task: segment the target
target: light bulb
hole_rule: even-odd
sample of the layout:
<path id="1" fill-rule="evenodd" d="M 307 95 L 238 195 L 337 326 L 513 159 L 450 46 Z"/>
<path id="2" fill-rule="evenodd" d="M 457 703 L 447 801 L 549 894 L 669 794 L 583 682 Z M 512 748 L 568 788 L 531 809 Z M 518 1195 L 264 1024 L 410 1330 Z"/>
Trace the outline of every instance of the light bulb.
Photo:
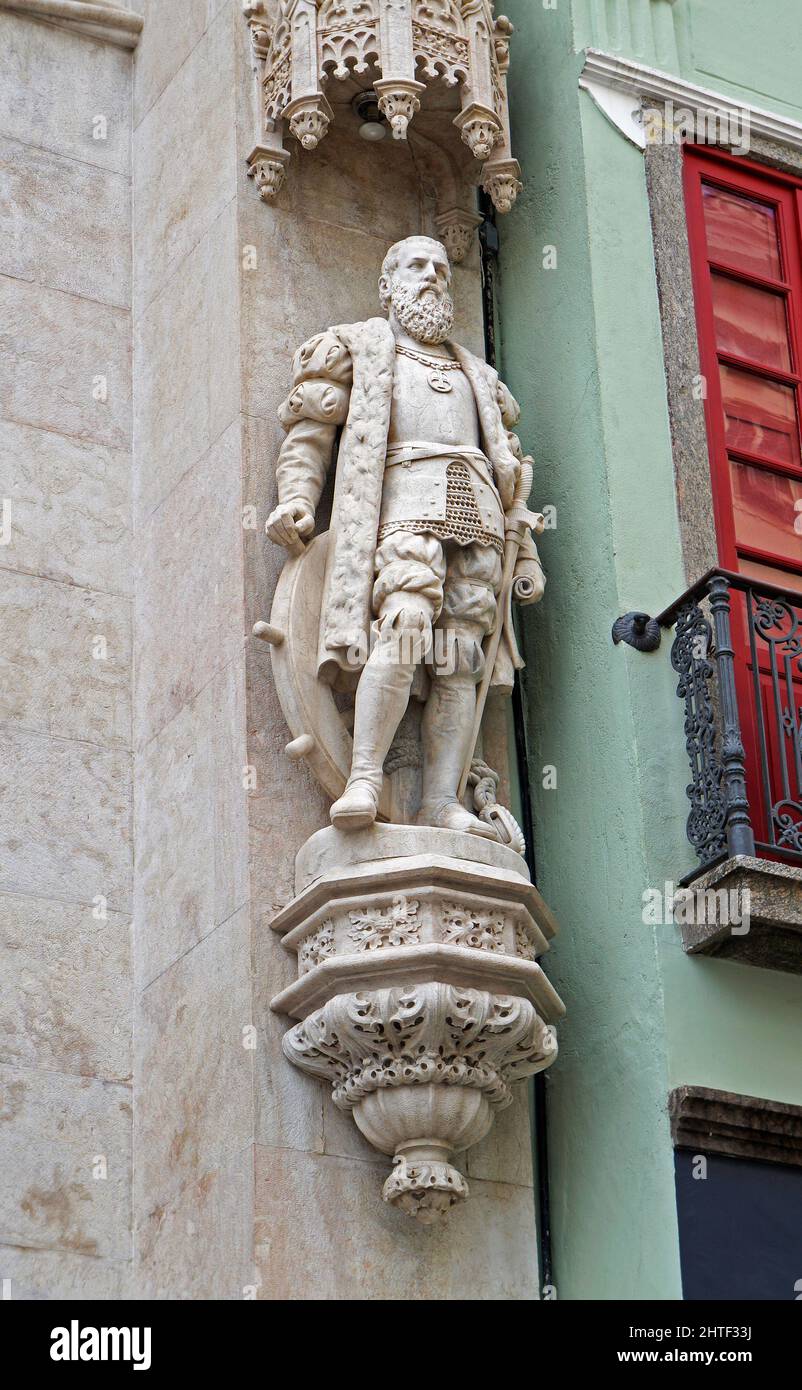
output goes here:
<path id="1" fill-rule="evenodd" d="M 365 121 L 359 128 L 359 133 L 360 137 L 367 141 L 376 142 L 384 139 L 387 131 L 387 125 L 374 121 Z"/>
<path id="2" fill-rule="evenodd" d="M 359 121 L 359 136 L 368 142 L 377 142 L 385 138 L 387 128 L 387 122 L 380 108 L 376 91 L 371 90 L 359 92 L 352 102 L 352 107 Z"/>

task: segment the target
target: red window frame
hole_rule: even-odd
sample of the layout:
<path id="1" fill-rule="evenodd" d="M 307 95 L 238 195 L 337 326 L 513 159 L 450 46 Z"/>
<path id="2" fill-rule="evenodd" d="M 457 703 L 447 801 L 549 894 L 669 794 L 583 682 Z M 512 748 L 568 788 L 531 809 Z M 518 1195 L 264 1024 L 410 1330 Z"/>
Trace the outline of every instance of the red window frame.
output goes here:
<path id="1" fill-rule="evenodd" d="M 802 575 L 802 558 L 797 562 L 736 540 L 730 466 L 731 458 L 777 475 L 789 476 L 802 483 L 802 469 L 728 446 L 725 434 L 725 414 L 718 363 L 741 368 L 794 389 L 798 422 L 802 421 L 802 179 L 769 170 L 748 161 L 708 147 L 686 146 L 684 164 L 685 198 L 701 368 L 706 385 L 705 411 L 714 509 L 720 563 L 727 569 L 740 570 L 740 556 Z M 785 297 L 792 371 L 782 371 L 718 349 L 713 304 L 712 271 L 749 285 L 777 292 Z M 701 187 L 707 182 L 732 193 L 749 196 L 774 206 L 782 261 L 782 280 L 770 280 L 709 258 Z"/>
<path id="2" fill-rule="evenodd" d="M 731 571 L 744 571 L 743 561 L 770 566 L 789 578 L 766 576 L 768 581 L 802 592 L 802 522 L 795 526 L 793 514 L 787 516 L 788 531 L 799 538 L 798 548 L 791 536 L 784 552 L 772 552 L 750 542 L 743 529 L 737 538 L 732 461 L 799 483 L 802 498 L 802 179 L 775 171 L 716 149 L 688 145 L 684 151 L 684 189 L 701 370 L 706 385 L 705 413 L 719 563 Z M 761 712 L 757 709 L 749 624 L 744 597 L 733 594 L 733 635 L 736 658 L 736 680 L 746 758 L 747 782 L 753 823 L 760 850 L 773 858 L 785 858 L 789 852 L 774 846 L 771 809 L 782 781 L 781 733 L 771 711 L 771 669 L 765 649 L 757 651 Z M 746 451 L 728 442 L 720 364 L 738 368 L 792 389 L 795 401 L 797 463 L 779 461 L 767 447 L 764 453 Z M 785 300 L 790 370 L 781 370 L 720 349 L 714 309 L 714 274 L 781 296 Z M 718 261 L 710 255 L 702 189 L 705 184 L 773 206 L 780 257 L 780 278 L 774 279 L 737 268 L 732 261 Z M 757 727 L 765 728 L 768 772 L 761 761 Z M 802 711 L 802 677 L 794 673 L 793 684 L 799 695 L 793 701 Z M 760 406 L 755 406 L 755 437 L 760 440 Z M 802 800 L 802 782 L 796 790 L 797 801 Z"/>

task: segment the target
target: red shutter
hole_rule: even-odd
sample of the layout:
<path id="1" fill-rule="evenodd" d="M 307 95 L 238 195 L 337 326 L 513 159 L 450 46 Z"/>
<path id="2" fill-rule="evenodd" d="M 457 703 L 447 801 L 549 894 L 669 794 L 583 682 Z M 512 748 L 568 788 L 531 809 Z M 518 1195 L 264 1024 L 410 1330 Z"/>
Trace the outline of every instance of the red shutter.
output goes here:
<path id="1" fill-rule="evenodd" d="M 685 151 L 685 192 L 697 322 L 720 565 L 760 582 L 778 585 L 793 595 L 802 593 L 802 442 L 800 436 L 802 393 L 802 182 L 719 152 L 688 146 Z M 756 840 L 774 844 L 771 822 L 782 799 L 796 806 L 802 799 L 802 750 L 796 728 L 802 718 L 802 670 L 795 658 L 776 671 L 776 649 L 758 642 L 752 650 L 744 596 L 733 593 L 733 617 L 742 729 L 747 757 L 747 776 Z M 758 724 L 762 718 L 767 758 L 760 759 Z M 754 662 L 759 672 L 760 708 L 755 693 Z"/>

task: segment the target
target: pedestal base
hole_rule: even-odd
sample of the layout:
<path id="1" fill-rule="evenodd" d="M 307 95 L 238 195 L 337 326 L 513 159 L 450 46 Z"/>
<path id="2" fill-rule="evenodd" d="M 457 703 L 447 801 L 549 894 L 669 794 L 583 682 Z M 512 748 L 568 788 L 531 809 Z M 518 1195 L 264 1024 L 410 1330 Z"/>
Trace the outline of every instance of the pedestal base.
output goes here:
<path id="1" fill-rule="evenodd" d="M 330 1080 L 336 1105 L 352 1112 L 359 1129 L 377 1150 L 394 1156 L 395 1168 L 384 1187 L 384 1199 L 428 1223 L 468 1196 L 468 1185 L 449 1160 L 487 1134 L 495 1111 L 511 1103 L 510 1083 L 549 1066 L 557 1052 L 553 1025 L 565 1009 L 535 959 L 555 932 L 554 920 L 528 877 L 523 859 L 506 847 L 468 834 L 407 826 L 377 825 L 351 836 L 328 828 L 311 837 L 296 857 L 296 895 L 272 926 L 283 933 L 283 944 L 298 955 L 299 979 L 272 1000 L 272 1007 L 300 1020 L 284 1038 L 285 1055 L 304 1071 Z"/>

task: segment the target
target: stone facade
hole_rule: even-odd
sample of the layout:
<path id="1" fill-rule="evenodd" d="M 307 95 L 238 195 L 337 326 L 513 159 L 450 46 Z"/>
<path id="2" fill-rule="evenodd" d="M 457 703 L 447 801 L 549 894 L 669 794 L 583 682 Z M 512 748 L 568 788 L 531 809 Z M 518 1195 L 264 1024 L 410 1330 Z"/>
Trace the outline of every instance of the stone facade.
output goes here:
<path id="1" fill-rule="evenodd" d="M 4 648 L 4 737 L 3 992 L 0 1014 L 4 1105 L 15 1119 L 2 1182 L 0 1275 L 13 1279 L 13 1297 L 278 1298 L 536 1298 L 538 1275 L 526 1086 L 465 1163 L 474 1198 L 442 1228 L 421 1229 L 375 1199 L 389 1164 L 333 1105 L 326 1084 L 295 1072 L 280 1051 L 288 1020 L 270 1012 L 270 1000 L 292 981 L 294 961 L 268 926 L 293 896 L 295 850 L 328 820 L 328 803 L 302 762 L 290 763 L 266 645 L 250 638 L 253 622 L 266 617 L 282 559 L 264 541 L 263 522 L 276 500 L 272 470 L 282 433 L 276 419 L 292 349 L 321 325 L 374 315 L 376 279 L 389 242 L 418 231 L 436 236 L 437 202 L 407 142 L 387 141 L 379 150 L 359 139 L 356 115 L 316 151 L 299 153 L 280 199 L 266 204 L 247 168 L 256 122 L 253 51 L 239 0 L 190 0 L 177 25 L 174 0 L 146 0 L 137 52 L 56 23 L 2 11 L 0 123 L 14 218 L 0 265 L 15 368 L 2 391 L 2 496 L 11 499 L 11 542 L 0 551 L 13 619 Z M 454 275 L 462 341 L 483 352 L 478 251 L 474 244 Z M 484 749 L 507 783 L 505 720 L 495 711 Z"/>
<path id="2" fill-rule="evenodd" d="M 4 370 L 0 396 L 0 486 L 4 520 L 0 558 L 4 599 L 0 718 L 3 752 L 0 890 L 0 1126 L 0 1265 L 16 1296 L 123 1297 L 132 1287 L 132 982 L 133 794 L 131 712 L 132 685 L 130 112 L 132 59 L 123 49 L 4 10 L 0 14 L 0 137 L 3 180 L 0 285 Z"/>

